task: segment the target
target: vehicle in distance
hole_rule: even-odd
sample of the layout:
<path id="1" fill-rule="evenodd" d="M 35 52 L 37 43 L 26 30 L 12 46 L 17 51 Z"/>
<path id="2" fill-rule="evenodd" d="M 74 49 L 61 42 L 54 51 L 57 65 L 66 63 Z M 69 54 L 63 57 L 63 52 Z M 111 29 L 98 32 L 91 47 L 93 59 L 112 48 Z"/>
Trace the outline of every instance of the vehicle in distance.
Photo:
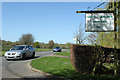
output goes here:
<path id="1" fill-rule="evenodd" d="M 53 52 L 61 52 L 61 48 L 58 46 L 56 46 L 53 50 Z"/>
<path id="2" fill-rule="evenodd" d="M 9 51 L 5 52 L 5 58 L 6 60 L 13 59 L 25 59 L 29 57 L 33 57 L 31 58 L 35 57 L 35 48 L 31 47 L 33 46 L 23 45 L 18 45 L 16 46 L 15 46 L 11 49 Z"/>

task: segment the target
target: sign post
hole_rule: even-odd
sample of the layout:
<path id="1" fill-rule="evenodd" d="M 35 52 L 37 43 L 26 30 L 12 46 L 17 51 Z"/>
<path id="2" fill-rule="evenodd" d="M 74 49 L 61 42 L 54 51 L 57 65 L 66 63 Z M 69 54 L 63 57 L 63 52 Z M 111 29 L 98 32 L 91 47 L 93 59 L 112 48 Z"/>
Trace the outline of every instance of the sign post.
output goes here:
<path id="1" fill-rule="evenodd" d="M 110 31 L 114 31 L 114 17 L 113 13 L 86 13 L 86 29 L 85 27 L 86 32 L 105 32 L 108 31 L 106 32 Z"/>
<path id="2" fill-rule="evenodd" d="M 116 48 L 117 36 L 117 32 L 116 34 L 117 28 L 116 27 L 117 25 L 116 20 L 117 22 L 116 15 L 116 8 L 115 11 L 80 11 L 76 11 L 76 13 L 85 13 L 86 15 L 86 29 L 85 27 L 86 32 L 108 32 L 113 31 L 115 34 L 114 46 L 115 52 L 114 50 L 115 64 L 114 75 L 116 75 L 117 71 L 117 59 L 118 57 L 116 52 Z M 113 5 L 114 7 L 114 3 L 113 1 Z M 114 8 L 112 9 L 114 10 Z"/>
<path id="3" fill-rule="evenodd" d="M 88 32 L 106 32 L 115 31 L 114 22 L 114 16 L 113 11 L 78 11 L 75 13 L 85 13 L 86 15 L 86 19 L 85 17 L 86 22 L 86 26 L 85 31 Z"/>

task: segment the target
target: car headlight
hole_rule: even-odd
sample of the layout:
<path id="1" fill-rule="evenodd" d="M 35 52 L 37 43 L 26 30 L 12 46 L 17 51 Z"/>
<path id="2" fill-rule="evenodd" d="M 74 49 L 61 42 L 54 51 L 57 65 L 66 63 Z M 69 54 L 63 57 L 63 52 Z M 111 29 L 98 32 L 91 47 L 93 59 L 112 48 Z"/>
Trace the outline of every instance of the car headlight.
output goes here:
<path id="1" fill-rule="evenodd" d="M 22 53 L 21 52 L 17 52 L 17 55 L 20 56 L 21 56 Z"/>
<path id="2" fill-rule="evenodd" d="M 9 55 L 11 54 L 9 53 L 5 53 Z"/>
<path id="3" fill-rule="evenodd" d="M 12 53 L 12 55 L 15 55 L 17 53 Z"/>

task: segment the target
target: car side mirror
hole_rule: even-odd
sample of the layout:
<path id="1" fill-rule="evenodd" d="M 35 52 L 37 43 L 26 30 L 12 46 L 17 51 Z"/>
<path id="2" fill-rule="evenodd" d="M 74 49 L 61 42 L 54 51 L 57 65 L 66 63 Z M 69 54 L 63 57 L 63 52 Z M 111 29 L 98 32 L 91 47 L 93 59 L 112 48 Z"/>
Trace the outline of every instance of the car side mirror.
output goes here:
<path id="1" fill-rule="evenodd" d="M 25 49 L 28 50 L 28 48 Z"/>
<path id="2" fill-rule="evenodd" d="M 24 47 L 23 50 L 26 50 Z"/>

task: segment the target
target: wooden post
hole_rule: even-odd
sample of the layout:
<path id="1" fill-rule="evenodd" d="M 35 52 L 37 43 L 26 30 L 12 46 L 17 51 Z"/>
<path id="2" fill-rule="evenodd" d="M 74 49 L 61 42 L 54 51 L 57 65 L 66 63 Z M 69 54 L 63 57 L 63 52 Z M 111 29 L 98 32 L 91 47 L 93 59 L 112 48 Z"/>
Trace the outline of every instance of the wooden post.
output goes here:
<path id="1" fill-rule="evenodd" d="M 120 18 L 120 0 L 118 3 L 118 16 L 117 20 L 118 28 L 118 49 L 120 45 L 120 39 L 119 41 L 120 37 L 120 28 L 119 30 L 120 26 L 119 22 Z M 120 63 L 119 65 L 120 62 L 118 62 L 118 75 L 120 75 Z M 119 56 L 118 59 L 119 61 L 120 59 L 120 58 Z M 120 55 L 120 53 L 118 53 L 118 56 Z"/>
<path id="2" fill-rule="evenodd" d="M 116 10 L 117 12 L 116 2 L 114 2 L 114 0 L 113 1 L 113 6 L 114 12 L 114 16 L 115 20 L 114 18 L 115 26 L 115 32 L 114 45 L 114 50 L 115 48 L 114 54 L 114 58 L 115 60 L 114 65 L 115 63 L 114 76 L 118 75 L 117 74 L 117 63 L 118 57 L 116 49 L 117 49 L 117 15 Z"/>
<path id="3" fill-rule="evenodd" d="M 78 44 L 78 37 L 76 35 L 76 44 Z"/>

